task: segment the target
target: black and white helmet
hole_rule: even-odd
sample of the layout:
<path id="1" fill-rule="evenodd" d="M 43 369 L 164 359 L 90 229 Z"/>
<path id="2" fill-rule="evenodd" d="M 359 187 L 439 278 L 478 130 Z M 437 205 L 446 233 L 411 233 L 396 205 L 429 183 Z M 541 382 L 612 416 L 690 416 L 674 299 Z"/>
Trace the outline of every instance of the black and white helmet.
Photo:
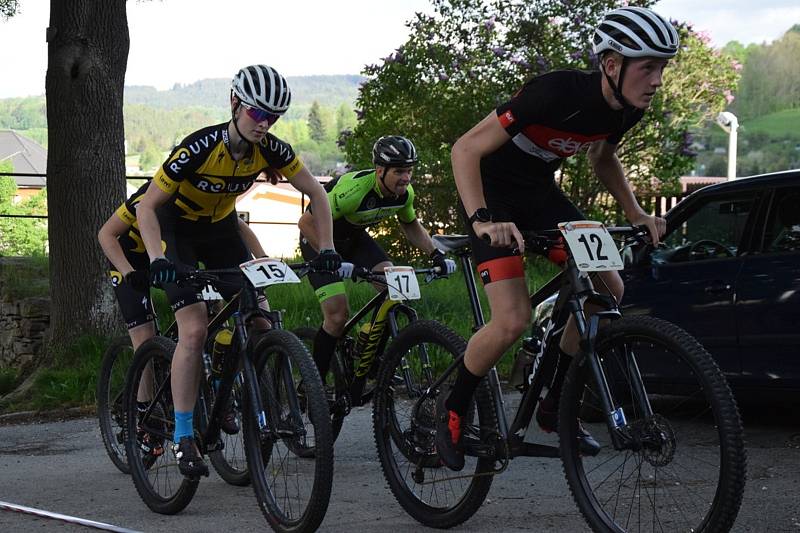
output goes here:
<path id="1" fill-rule="evenodd" d="M 373 146 L 373 161 L 376 165 L 380 165 L 386 167 L 406 167 L 415 165 L 418 161 L 416 148 L 410 140 L 402 136 L 385 136 L 378 139 Z"/>
<path id="2" fill-rule="evenodd" d="M 625 7 L 608 11 L 595 31 L 593 39 L 593 49 L 595 54 L 600 55 L 605 51 L 612 50 L 630 58 L 646 57 L 673 58 L 678 51 L 679 39 L 677 32 L 671 23 L 650 9 L 638 7 Z"/>
<path id="3" fill-rule="evenodd" d="M 266 65 L 252 65 L 241 69 L 233 78 L 231 88 L 234 94 L 245 104 L 278 115 L 285 113 L 289 107 L 291 100 L 291 92 L 285 79 L 274 69 Z"/>

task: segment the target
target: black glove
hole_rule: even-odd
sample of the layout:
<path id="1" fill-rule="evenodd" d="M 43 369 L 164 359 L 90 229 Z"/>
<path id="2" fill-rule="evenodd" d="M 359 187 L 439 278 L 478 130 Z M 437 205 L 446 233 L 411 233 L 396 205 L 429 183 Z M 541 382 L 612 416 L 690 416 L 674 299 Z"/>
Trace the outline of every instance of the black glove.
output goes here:
<path id="1" fill-rule="evenodd" d="M 340 268 L 342 261 L 341 256 L 333 249 L 323 249 L 315 259 L 311 261 L 311 265 L 314 270 L 334 272 Z"/>
<path id="2" fill-rule="evenodd" d="M 438 275 L 443 276 L 451 274 L 455 271 L 455 262 L 446 258 L 445 254 L 436 248 L 430 255 L 432 262 L 434 267 L 438 267 L 439 271 Z"/>
<path id="3" fill-rule="evenodd" d="M 146 270 L 133 270 L 124 276 L 124 282 L 134 289 L 141 292 L 145 292 L 149 290 L 150 284 L 148 273 Z"/>
<path id="4" fill-rule="evenodd" d="M 150 281 L 152 285 L 157 287 L 167 283 L 175 283 L 177 276 L 177 270 L 175 265 L 169 260 L 165 258 L 159 258 L 150 263 Z"/>

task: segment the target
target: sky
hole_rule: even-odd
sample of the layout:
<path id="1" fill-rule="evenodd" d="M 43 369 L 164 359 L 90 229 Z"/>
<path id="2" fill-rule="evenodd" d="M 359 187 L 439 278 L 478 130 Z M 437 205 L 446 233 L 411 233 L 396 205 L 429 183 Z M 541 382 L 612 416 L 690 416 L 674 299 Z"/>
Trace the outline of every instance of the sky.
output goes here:
<path id="1" fill-rule="evenodd" d="M 244 64 L 269 63 L 286 76 L 320 74 L 358 74 L 364 65 L 377 62 L 404 42 L 409 31 L 405 24 L 417 11 L 431 13 L 430 0 L 191 0 L 127 1 L 130 41 L 126 85 L 149 85 L 164 90 L 178 83 L 187 84 L 204 78 L 229 78 Z M 660 0 L 653 8 L 666 17 L 693 23 L 696 30 L 707 31 L 714 46 L 721 46 L 732 39 L 747 43 L 771 42 L 800 20 L 800 2 L 794 0 Z M 49 0 L 20 0 L 21 12 L 8 20 L 0 20 L 0 98 L 43 94 L 47 64 L 46 28 L 49 22 Z"/>

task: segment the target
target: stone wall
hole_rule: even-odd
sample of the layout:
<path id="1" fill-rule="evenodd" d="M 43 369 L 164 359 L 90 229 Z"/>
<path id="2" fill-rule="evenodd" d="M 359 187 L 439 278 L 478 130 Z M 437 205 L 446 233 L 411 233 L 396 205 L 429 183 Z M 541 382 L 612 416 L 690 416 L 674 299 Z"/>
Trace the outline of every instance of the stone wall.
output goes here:
<path id="1" fill-rule="evenodd" d="M 11 368 L 22 369 L 31 368 L 32 363 L 34 367 L 42 354 L 44 338 L 50 322 L 50 298 L 36 297 L 14 300 L 5 292 L 0 276 L 0 368 Z M 0 258 L 0 269 L 22 267 L 23 258 Z"/>

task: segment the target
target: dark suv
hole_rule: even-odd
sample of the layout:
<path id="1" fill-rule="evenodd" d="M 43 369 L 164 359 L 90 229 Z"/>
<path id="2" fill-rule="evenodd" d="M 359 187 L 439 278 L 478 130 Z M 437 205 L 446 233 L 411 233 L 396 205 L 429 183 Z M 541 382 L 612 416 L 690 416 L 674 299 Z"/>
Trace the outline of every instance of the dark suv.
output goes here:
<path id="1" fill-rule="evenodd" d="M 668 229 L 660 248 L 642 247 L 625 253 L 626 267 L 621 273 L 626 284 L 622 307 L 625 314 L 649 314 L 676 323 L 694 335 L 714 357 L 737 393 L 752 391 L 781 393 L 800 388 L 800 169 L 740 179 L 705 187 L 687 197 L 667 213 Z"/>
<path id="2" fill-rule="evenodd" d="M 679 324 L 695 336 L 715 358 L 733 386 L 740 390 L 751 388 L 800 388 L 800 170 L 741 179 L 706 187 L 689 196 L 667 213 L 668 230 L 663 247 L 631 254 L 631 262 L 622 273 L 626 286 L 623 308 L 625 313 L 648 313 Z"/>

